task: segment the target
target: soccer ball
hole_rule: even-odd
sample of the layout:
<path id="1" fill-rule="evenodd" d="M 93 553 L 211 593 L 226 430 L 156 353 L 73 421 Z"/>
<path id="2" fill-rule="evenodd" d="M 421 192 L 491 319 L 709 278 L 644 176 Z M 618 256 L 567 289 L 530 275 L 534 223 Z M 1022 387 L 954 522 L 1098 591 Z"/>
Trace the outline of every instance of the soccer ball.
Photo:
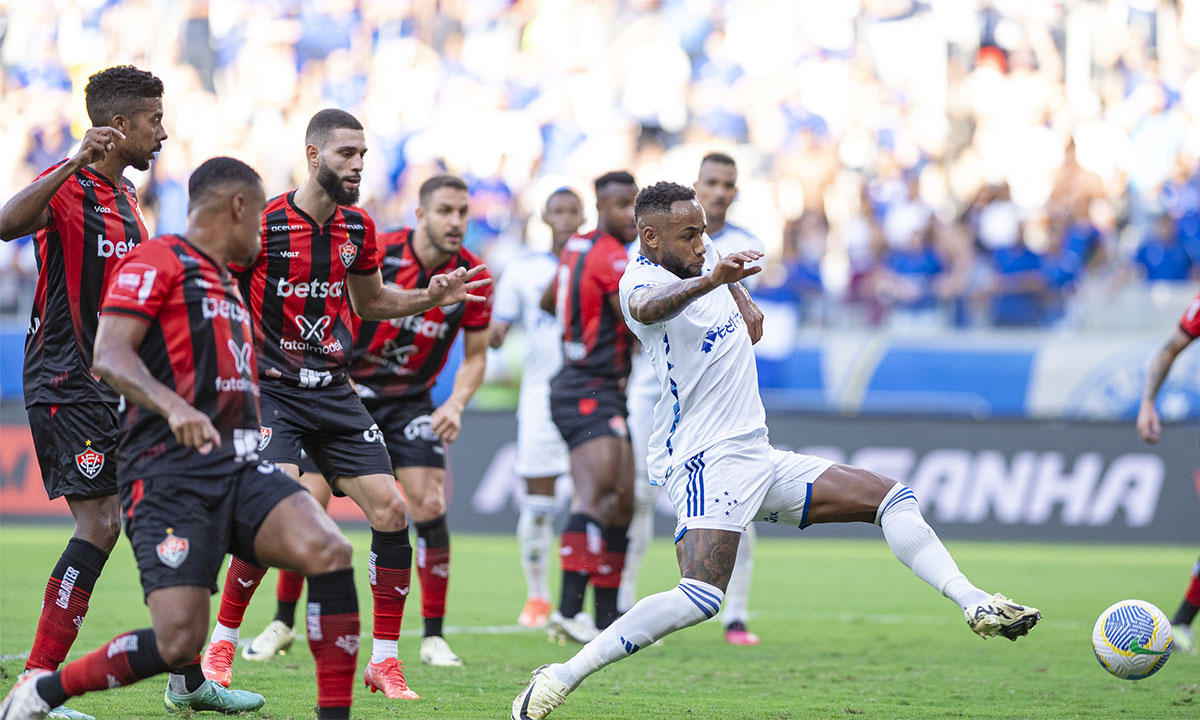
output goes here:
<path id="1" fill-rule="evenodd" d="M 1096 658 L 1106 670 L 1117 677 L 1132 680 L 1144 679 L 1154 674 L 1166 664 L 1173 646 L 1173 633 L 1169 622 L 1160 609 L 1145 601 L 1131 599 L 1115 603 L 1100 614 L 1093 630 L 1093 647 Z"/>

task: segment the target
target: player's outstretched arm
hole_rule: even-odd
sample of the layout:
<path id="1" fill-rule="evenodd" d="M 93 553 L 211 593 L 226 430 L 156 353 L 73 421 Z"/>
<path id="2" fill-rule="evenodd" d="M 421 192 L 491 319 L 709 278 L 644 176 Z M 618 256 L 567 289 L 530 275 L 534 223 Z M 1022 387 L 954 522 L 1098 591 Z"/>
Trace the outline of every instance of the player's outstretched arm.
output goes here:
<path id="1" fill-rule="evenodd" d="M 48 206 L 59 189 L 76 171 L 89 164 L 102 160 L 114 146 L 114 139 L 124 139 L 124 134 L 112 127 L 101 127 L 88 129 L 76 155 L 51 172 L 27 186 L 10 199 L 0 210 L 0 240 L 9 241 L 28 235 L 45 227 L 49 222 Z"/>
<path id="2" fill-rule="evenodd" d="M 137 352 L 146 334 L 147 324 L 136 318 L 105 313 L 100 319 L 94 349 L 93 372 L 125 398 L 166 418 L 177 440 L 183 445 L 197 448 L 202 454 L 221 444 L 220 436 L 208 417 L 188 404 L 184 399 L 155 378 L 149 371 Z"/>
<path id="3" fill-rule="evenodd" d="M 470 269 L 458 268 L 450 272 L 431 276 L 428 288 L 406 290 L 390 284 L 383 284 L 381 272 L 363 275 L 351 274 L 347 276 L 348 286 L 353 308 L 364 320 L 381 320 L 420 314 L 433 307 L 452 305 L 462 302 L 484 302 L 488 298 L 471 293 L 493 282 L 488 278 L 477 280 L 472 279 L 487 268 L 483 264 Z"/>
<path id="4" fill-rule="evenodd" d="M 461 430 L 461 416 L 466 405 L 482 383 L 486 369 L 487 332 L 482 330 L 469 330 L 464 332 L 464 358 L 455 375 L 453 389 L 448 399 L 434 411 L 431 417 L 431 428 L 444 442 L 451 443 L 457 439 Z"/>
<path id="5" fill-rule="evenodd" d="M 764 317 L 762 312 L 750 296 L 749 291 L 740 281 L 728 285 L 729 290 L 734 299 L 735 303 L 745 322 L 752 344 L 756 344 L 761 338 L 763 334 L 763 323 Z"/>
<path id="6" fill-rule="evenodd" d="M 762 254 L 755 251 L 742 251 L 723 256 L 714 267 L 711 273 L 666 284 L 644 288 L 633 293 L 629 300 L 630 315 L 638 322 L 649 325 L 666 321 L 676 316 L 691 302 L 722 285 L 733 283 L 761 271 L 761 267 L 746 267 L 746 264 L 760 258 Z"/>
<path id="7" fill-rule="evenodd" d="M 1161 386 L 1180 352 L 1192 342 L 1193 338 L 1177 328 L 1174 333 L 1154 357 L 1148 370 L 1136 423 L 1139 434 L 1144 441 L 1155 444 L 1160 438 L 1161 423 L 1155 407 L 1155 401 Z"/>

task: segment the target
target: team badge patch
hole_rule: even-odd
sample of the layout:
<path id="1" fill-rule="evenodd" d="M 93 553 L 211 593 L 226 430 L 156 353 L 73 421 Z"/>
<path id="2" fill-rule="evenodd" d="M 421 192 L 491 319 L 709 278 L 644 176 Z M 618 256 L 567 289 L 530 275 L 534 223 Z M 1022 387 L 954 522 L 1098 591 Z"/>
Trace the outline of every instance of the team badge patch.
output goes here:
<path id="1" fill-rule="evenodd" d="M 76 465 L 80 472 L 88 478 L 93 479 L 100 473 L 104 465 L 105 459 L 104 454 L 97 451 L 91 447 L 92 440 L 88 439 L 84 451 L 75 456 Z"/>
<path id="2" fill-rule="evenodd" d="M 344 265 L 348 268 L 351 266 L 357 256 L 358 250 L 352 242 L 348 241 L 339 247 L 339 255 Z"/>
<path id="3" fill-rule="evenodd" d="M 272 430 L 270 427 L 260 426 L 260 441 L 258 447 L 259 452 L 263 451 L 270 443 L 272 435 Z"/>
<path id="4" fill-rule="evenodd" d="M 179 568 L 187 558 L 189 551 L 189 543 L 188 539 L 174 535 L 172 529 L 168 528 L 166 537 L 156 547 L 157 556 L 162 563 L 174 569 Z"/>
<path id="5" fill-rule="evenodd" d="M 629 434 L 626 420 L 621 415 L 613 415 L 610 419 L 608 423 L 615 435 L 620 438 L 627 438 Z"/>

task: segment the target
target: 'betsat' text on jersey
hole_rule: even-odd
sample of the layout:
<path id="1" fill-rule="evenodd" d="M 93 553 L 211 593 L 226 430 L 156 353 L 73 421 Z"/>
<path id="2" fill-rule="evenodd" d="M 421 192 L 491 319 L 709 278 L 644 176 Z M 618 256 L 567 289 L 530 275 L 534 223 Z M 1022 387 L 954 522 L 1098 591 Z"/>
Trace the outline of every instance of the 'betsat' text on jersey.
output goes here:
<path id="1" fill-rule="evenodd" d="M 320 388 L 345 379 L 353 343 L 353 315 L 348 296 L 347 283 L 349 274 L 371 275 L 379 268 L 374 222 L 363 209 L 340 205 L 324 224 L 316 223 L 294 204 L 295 191 L 272 199 L 264 212 L 261 231 L 262 251 L 253 266 L 240 272 L 242 289 L 257 324 L 262 330 L 257 350 L 260 372 L 264 381 L 277 381 L 303 388 Z"/>

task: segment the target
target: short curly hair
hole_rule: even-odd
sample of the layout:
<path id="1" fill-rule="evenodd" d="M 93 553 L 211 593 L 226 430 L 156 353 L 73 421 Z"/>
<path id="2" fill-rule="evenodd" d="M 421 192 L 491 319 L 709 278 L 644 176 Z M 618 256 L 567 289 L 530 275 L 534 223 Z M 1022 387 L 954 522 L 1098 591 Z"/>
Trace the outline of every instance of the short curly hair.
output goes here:
<path id="1" fill-rule="evenodd" d="M 337 129 L 346 129 L 360 131 L 364 129 L 358 119 L 348 112 L 334 108 L 328 108 L 317 112 L 310 120 L 306 130 L 306 144 L 313 145 L 323 150 Z"/>
<path id="2" fill-rule="evenodd" d="M 696 196 L 695 189 L 668 181 L 661 181 L 655 184 L 645 187 L 638 194 L 635 201 L 635 218 L 640 224 L 646 215 L 661 213 L 669 214 L 672 206 L 676 202 L 694 200 Z"/>
<path id="3" fill-rule="evenodd" d="M 207 195 L 226 185 L 253 186 L 261 184 L 261 177 L 253 168 L 241 161 L 234 158 L 222 156 L 208 159 L 193 171 L 188 182 L 189 206 L 202 199 Z"/>
<path id="4" fill-rule="evenodd" d="M 93 127 L 101 127 L 111 125 L 113 118 L 118 115 L 129 116 L 136 112 L 141 101 L 148 98 L 161 98 L 165 90 L 162 81 L 151 73 L 137 68 L 131 65 L 118 65 L 98 72 L 90 76 L 84 90 L 86 110 Z"/>

